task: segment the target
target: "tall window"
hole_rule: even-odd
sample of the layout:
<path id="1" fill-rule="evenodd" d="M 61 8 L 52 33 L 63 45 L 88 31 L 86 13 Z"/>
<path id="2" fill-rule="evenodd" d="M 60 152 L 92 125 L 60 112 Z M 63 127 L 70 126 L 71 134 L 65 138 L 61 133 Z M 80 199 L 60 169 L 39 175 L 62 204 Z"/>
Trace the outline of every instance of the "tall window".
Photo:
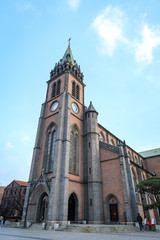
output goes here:
<path id="1" fill-rule="evenodd" d="M 61 80 L 60 79 L 52 85 L 52 89 L 51 98 L 55 97 L 60 94 L 61 84 Z"/>
<path id="2" fill-rule="evenodd" d="M 139 195 L 138 191 L 137 186 L 136 186 L 138 182 L 137 181 L 136 173 L 135 172 L 133 168 L 132 167 L 132 172 L 133 180 L 134 184 L 133 182 L 134 186 L 135 194 L 136 202 L 139 202 Z"/>
<path id="3" fill-rule="evenodd" d="M 71 131 L 70 138 L 70 150 L 69 167 L 69 173 L 76 175 L 79 175 L 79 139 L 78 128 L 77 130 L 76 126 L 73 126 Z"/>
<path id="4" fill-rule="evenodd" d="M 78 84 L 76 85 L 75 81 L 73 81 L 72 84 L 72 96 L 76 97 L 79 101 L 80 98 L 80 88 Z"/>
<path id="5" fill-rule="evenodd" d="M 135 156 L 134 160 L 136 164 L 137 163 L 138 165 L 139 162 L 137 157 Z"/>
<path id="6" fill-rule="evenodd" d="M 103 131 L 99 132 L 99 141 L 104 142 L 105 142 L 105 140 L 103 132 L 101 132 Z"/>
<path id="7" fill-rule="evenodd" d="M 75 82 L 72 82 L 72 94 L 75 98 Z"/>
<path id="8" fill-rule="evenodd" d="M 54 83 L 52 87 L 52 91 L 51 98 L 55 97 L 56 95 L 56 83 Z"/>
<path id="9" fill-rule="evenodd" d="M 61 94 L 60 93 L 61 84 L 61 80 L 58 80 L 57 87 L 57 95 Z"/>
<path id="10" fill-rule="evenodd" d="M 53 125 L 48 129 L 46 139 L 46 147 L 45 149 L 46 151 L 44 165 L 45 172 L 48 173 L 53 171 L 53 165 L 55 153 L 55 145 L 56 135 L 55 126 Z"/>
<path id="11" fill-rule="evenodd" d="M 128 150 L 128 155 L 131 160 L 131 154 Z"/>
<path id="12" fill-rule="evenodd" d="M 80 93 L 79 85 L 77 85 L 76 88 L 76 97 L 79 101 L 79 91 Z"/>
<path id="13" fill-rule="evenodd" d="M 111 139 L 110 142 L 111 145 L 115 146 L 115 143 L 113 139 Z"/>

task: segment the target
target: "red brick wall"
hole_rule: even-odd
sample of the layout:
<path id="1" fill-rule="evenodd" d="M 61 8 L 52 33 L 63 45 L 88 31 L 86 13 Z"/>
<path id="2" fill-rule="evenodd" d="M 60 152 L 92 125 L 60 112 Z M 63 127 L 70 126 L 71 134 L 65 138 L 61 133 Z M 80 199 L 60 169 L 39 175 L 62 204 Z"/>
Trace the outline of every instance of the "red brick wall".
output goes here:
<path id="1" fill-rule="evenodd" d="M 83 220 L 83 200 L 84 196 L 83 191 L 83 185 L 81 183 L 77 183 L 75 182 L 69 181 L 69 186 L 68 197 L 74 192 L 77 196 L 78 200 L 80 216 L 79 215 L 80 219 L 78 220 Z M 77 179 L 75 178 L 77 177 L 72 175 L 72 180 L 73 178 Z"/>
<path id="2" fill-rule="evenodd" d="M 160 177 L 160 156 L 157 156 L 153 157 L 144 159 L 144 161 L 146 164 L 147 169 L 151 172 L 156 172 L 156 175 Z"/>
<path id="3" fill-rule="evenodd" d="M 105 149 L 100 149 L 101 163 L 102 182 L 103 196 L 103 201 L 104 217 L 105 221 L 106 219 L 106 205 L 105 207 L 106 202 L 106 198 L 110 193 L 114 194 L 117 198 L 119 202 L 120 208 L 121 221 L 125 221 L 124 217 L 125 207 L 123 191 L 122 179 L 120 165 L 120 161 L 118 155 L 118 154 L 111 152 Z M 105 160 L 108 159 L 107 161 L 103 161 L 101 160 Z M 109 160 L 109 159 L 113 159 L 114 160 Z"/>

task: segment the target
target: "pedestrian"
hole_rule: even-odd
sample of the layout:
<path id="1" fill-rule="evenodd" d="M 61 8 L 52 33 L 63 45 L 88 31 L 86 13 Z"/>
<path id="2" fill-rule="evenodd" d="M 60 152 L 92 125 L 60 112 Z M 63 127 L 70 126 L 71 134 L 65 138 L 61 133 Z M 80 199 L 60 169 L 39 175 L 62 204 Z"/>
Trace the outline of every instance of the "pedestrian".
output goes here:
<path id="1" fill-rule="evenodd" d="M 2 226 L 3 222 L 3 216 L 0 216 L 0 226 Z"/>
<path id="2" fill-rule="evenodd" d="M 144 230 L 143 229 L 142 218 L 138 212 L 137 221 L 139 224 L 140 231 Z"/>
<path id="3" fill-rule="evenodd" d="M 3 220 L 3 226 L 5 224 L 6 218 L 4 215 Z"/>
<path id="4" fill-rule="evenodd" d="M 147 222 L 149 227 L 149 231 L 153 230 L 152 229 L 152 224 L 150 219 L 148 218 Z"/>

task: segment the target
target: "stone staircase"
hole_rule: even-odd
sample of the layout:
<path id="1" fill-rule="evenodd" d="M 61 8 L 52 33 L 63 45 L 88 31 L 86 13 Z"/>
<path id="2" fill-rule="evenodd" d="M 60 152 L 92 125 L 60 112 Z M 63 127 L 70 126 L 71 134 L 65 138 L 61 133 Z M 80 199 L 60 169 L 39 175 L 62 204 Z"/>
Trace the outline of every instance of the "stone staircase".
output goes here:
<path id="1" fill-rule="evenodd" d="M 139 228 L 138 228 L 133 225 L 100 225 L 78 224 L 72 224 L 65 227 L 60 227 L 55 231 L 60 231 L 75 232 L 92 233 L 122 233 L 126 232 L 127 233 L 134 232 L 138 232 L 139 230 Z"/>
<path id="2" fill-rule="evenodd" d="M 3 227 L 8 228 L 18 228 L 20 224 L 20 222 L 7 222 L 7 220 L 4 226 L 3 224 Z"/>
<path id="3" fill-rule="evenodd" d="M 46 230 L 59 231 L 73 232 L 92 233 L 123 233 L 138 232 L 139 230 L 139 228 L 138 228 L 133 225 L 106 225 L 86 224 L 71 224 L 69 225 L 59 226 L 56 230 L 53 228 L 48 229 Z M 29 226 L 28 225 L 28 229 L 33 230 L 45 230 L 45 225 L 42 224 L 44 223 L 35 223 Z M 19 227 L 19 224 L 17 223 L 9 223 L 5 225 L 4 226 L 4 227 L 15 228 Z"/>
<path id="4" fill-rule="evenodd" d="M 43 227 L 42 223 L 36 223 L 32 224 L 29 228 L 29 229 L 34 230 L 41 230 L 45 228 Z"/>

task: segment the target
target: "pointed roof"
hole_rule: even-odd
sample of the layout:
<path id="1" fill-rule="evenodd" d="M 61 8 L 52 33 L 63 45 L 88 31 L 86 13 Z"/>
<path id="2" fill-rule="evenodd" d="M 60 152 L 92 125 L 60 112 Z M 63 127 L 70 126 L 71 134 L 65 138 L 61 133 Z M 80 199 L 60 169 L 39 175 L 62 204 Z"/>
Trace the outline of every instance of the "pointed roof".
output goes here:
<path id="1" fill-rule="evenodd" d="M 93 111 L 96 112 L 97 112 L 94 107 L 92 103 L 92 101 L 90 101 L 90 104 L 86 112 L 92 111 L 93 113 Z"/>
<path id="2" fill-rule="evenodd" d="M 67 49 L 61 61 L 60 60 L 60 64 L 63 64 L 68 61 L 69 62 L 70 62 L 74 67 L 75 63 L 72 53 L 70 46 L 70 41 L 67 48 Z"/>
<path id="3" fill-rule="evenodd" d="M 16 182 L 20 185 L 23 186 L 27 186 L 28 182 L 17 180 L 13 180 Z"/>
<path id="4" fill-rule="evenodd" d="M 10 187 L 8 188 L 12 187 L 12 184 L 16 183 L 16 184 L 27 187 L 28 182 L 17 180 L 13 180 L 9 185 L 8 184 L 6 188 L 7 188 Z"/>
<path id="5" fill-rule="evenodd" d="M 83 76 L 84 78 L 82 71 L 81 73 L 80 64 L 79 66 L 75 60 L 74 60 L 70 46 L 70 40 L 69 38 L 69 43 L 64 55 L 62 59 L 57 63 L 55 63 L 55 65 L 53 69 L 51 69 L 50 75 L 50 79 L 47 83 L 50 81 L 51 81 L 59 75 L 60 75 L 66 71 L 69 71 L 78 81 L 83 83 Z"/>

